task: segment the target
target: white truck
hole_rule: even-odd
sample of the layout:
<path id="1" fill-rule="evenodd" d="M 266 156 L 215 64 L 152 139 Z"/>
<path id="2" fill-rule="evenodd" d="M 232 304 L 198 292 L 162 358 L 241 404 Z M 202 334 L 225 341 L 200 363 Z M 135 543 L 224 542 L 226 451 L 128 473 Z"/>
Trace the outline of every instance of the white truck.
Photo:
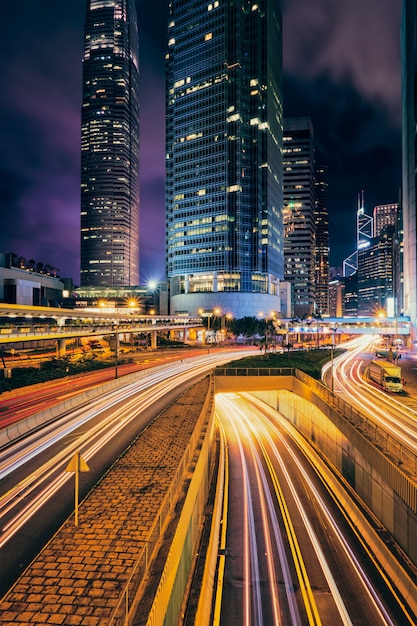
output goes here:
<path id="1" fill-rule="evenodd" d="M 397 393 L 402 391 L 403 387 L 403 381 L 401 377 L 401 367 L 385 360 L 372 360 L 369 367 L 368 373 L 369 379 L 375 382 L 384 390 Z"/>

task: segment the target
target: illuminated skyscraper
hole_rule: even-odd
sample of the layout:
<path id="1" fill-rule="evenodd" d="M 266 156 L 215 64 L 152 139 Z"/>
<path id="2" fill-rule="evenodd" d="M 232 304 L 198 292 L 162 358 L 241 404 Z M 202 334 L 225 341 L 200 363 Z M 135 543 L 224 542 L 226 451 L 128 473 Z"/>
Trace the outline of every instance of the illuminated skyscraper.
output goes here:
<path id="1" fill-rule="evenodd" d="M 284 146 L 283 151 L 284 187 L 285 279 L 293 285 L 293 309 L 296 316 L 310 315 L 315 313 L 315 248 L 316 244 L 315 231 L 315 163 L 314 135 L 311 119 L 304 117 L 298 118 L 285 118 L 284 123 Z"/>
<path id="2" fill-rule="evenodd" d="M 139 285 L 139 149 L 138 40 L 137 18 L 134 0 L 89 0 L 87 7 L 83 65 L 83 88 L 81 150 L 81 285 L 97 287 Z"/>
<path id="3" fill-rule="evenodd" d="M 373 228 L 374 236 L 378 237 L 382 235 L 384 230 L 389 226 L 397 228 L 399 207 L 398 203 L 392 204 L 379 205 L 375 206 L 373 212 Z"/>
<path id="4" fill-rule="evenodd" d="M 279 280 L 283 275 L 282 191 L 282 26 L 278 0 L 260 0 L 256 3 L 239 0 L 218 1 L 171 0 L 167 60 L 166 197 L 166 269 L 171 291 L 171 313 L 197 313 L 199 308 L 211 311 L 215 306 L 237 317 L 279 310 Z"/>
<path id="5" fill-rule="evenodd" d="M 314 214 L 315 218 L 316 238 L 315 259 L 316 307 L 316 311 L 322 314 L 329 314 L 329 224 L 328 201 L 328 168 L 325 166 L 320 166 L 316 168 L 315 177 L 315 209 Z"/>

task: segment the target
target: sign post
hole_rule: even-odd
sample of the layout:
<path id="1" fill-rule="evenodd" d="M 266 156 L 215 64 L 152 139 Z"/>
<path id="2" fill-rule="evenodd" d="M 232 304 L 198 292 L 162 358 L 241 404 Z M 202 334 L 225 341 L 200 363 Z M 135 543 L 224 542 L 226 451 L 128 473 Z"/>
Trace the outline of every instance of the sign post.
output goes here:
<path id="1" fill-rule="evenodd" d="M 75 472 L 75 526 L 79 525 L 78 524 L 78 512 L 79 490 L 79 472 L 86 472 L 90 469 L 88 465 L 81 455 L 81 454 L 78 450 L 71 459 L 66 469 L 66 472 Z"/>

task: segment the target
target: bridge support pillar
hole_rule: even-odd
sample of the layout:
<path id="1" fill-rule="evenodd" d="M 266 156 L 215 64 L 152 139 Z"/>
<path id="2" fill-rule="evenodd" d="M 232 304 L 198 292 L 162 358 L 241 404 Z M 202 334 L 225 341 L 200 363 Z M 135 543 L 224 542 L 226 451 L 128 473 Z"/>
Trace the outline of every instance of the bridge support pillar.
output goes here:
<path id="1" fill-rule="evenodd" d="M 66 339 L 58 339 L 57 341 L 57 345 L 56 354 L 57 358 L 61 358 L 65 356 L 66 352 Z"/>
<path id="2" fill-rule="evenodd" d="M 152 331 L 151 334 L 151 348 L 152 350 L 156 350 L 157 348 L 157 331 Z"/>

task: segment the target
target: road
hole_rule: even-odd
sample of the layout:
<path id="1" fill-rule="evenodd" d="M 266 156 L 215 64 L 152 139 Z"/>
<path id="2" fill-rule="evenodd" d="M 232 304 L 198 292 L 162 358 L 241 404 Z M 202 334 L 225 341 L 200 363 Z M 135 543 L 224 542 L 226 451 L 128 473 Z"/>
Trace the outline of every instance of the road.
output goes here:
<path id="1" fill-rule="evenodd" d="M 402 394 L 387 393 L 366 380 L 365 371 L 374 354 L 374 337 L 370 336 L 356 339 L 349 343 L 347 352 L 335 359 L 333 366 L 333 387 L 336 395 L 343 398 L 351 405 L 357 408 L 366 418 L 370 422 L 383 432 L 387 433 L 388 439 L 399 443 L 397 449 L 393 444 L 391 451 L 397 454 L 400 462 L 407 463 L 408 467 L 417 474 L 416 458 L 417 442 L 417 411 L 406 392 Z M 322 378 L 327 381 L 327 385 L 331 386 L 331 362 L 323 368 Z"/>
<path id="2" fill-rule="evenodd" d="M 413 619 L 384 580 L 384 573 L 372 562 L 343 514 L 322 484 L 320 466 L 311 450 L 283 417 L 249 394 L 221 394 L 216 397 L 216 413 L 227 449 L 227 482 L 224 493 L 223 524 L 213 626 L 235 624 L 245 626 L 282 625 L 343 624 L 402 625 L 411 624 Z"/>
<path id="3" fill-rule="evenodd" d="M 90 388 L 98 386 L 115 379 L 116 373 L 116 367 L 111 367 L 104 369 L 67 377 L 32 386 L 14 390 L 0 394 L 0 429 L 19 420 L 46 409 Z M 117 374 L 119 378 L 131 373 L 159 365 L 206 354 L 208 349 L 181 349 L 143 353 L 131 352 L 120 357 L 120 361 L 117 367 Z M 122 361 L 128 357 L 134 361 L 129 363 Z M 211 352 L 220 351 L 217 349 L 211 349 Z"/>
<path id="4" fill-rule="evenodd" d="M 204 376 L 216 366 L 248 353 L 251 351 L 231 350 L 211 353 L 140 372 L 134 383 L 122 385 L 110 393 L 64 415 L 58 420 L 16 442 L 0 452 L 0 546 L 2 561 L 2 578 L 0 591 L 4 592 L 52 534 L 74 510 L 74 476 L 65 469 L 75 453 L 79 452 L 92 470 L 80 475 L 80 501 L 115 460 L 162 409 L 181 393 L 182 389 Z"/>

